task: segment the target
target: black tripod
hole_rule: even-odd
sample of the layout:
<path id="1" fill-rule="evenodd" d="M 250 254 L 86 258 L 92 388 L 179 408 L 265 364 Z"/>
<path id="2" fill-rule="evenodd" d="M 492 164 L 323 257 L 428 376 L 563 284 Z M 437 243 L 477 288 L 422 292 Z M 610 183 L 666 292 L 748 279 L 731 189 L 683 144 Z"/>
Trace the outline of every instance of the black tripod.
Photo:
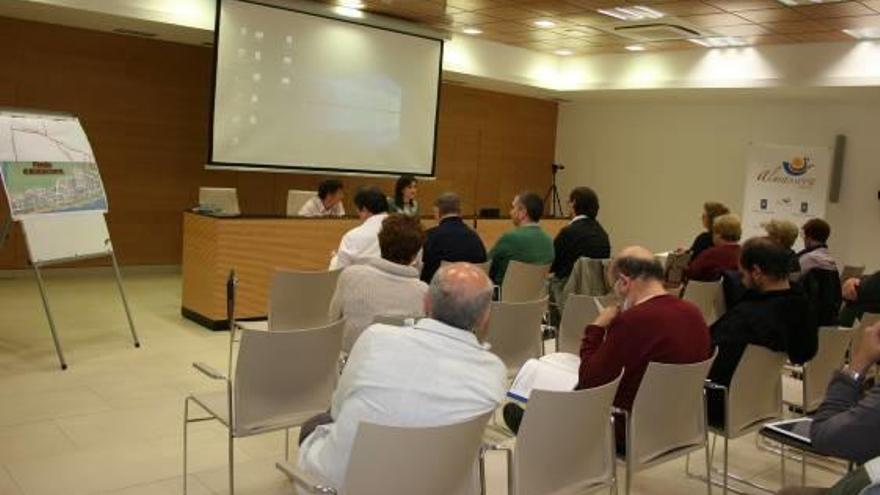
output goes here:
<path id="1" fill-rule="evenodd" d="M 552 182 L 544 197 L 544 202 L 545 208 L 549 207 L 548 217 L 555 217 L 564 215 L 562 204 L 558 190 L 557 183 L 557 172 L 565 168 L 563 165 L 554 163 L 551 165 L 552 175 Z"/>

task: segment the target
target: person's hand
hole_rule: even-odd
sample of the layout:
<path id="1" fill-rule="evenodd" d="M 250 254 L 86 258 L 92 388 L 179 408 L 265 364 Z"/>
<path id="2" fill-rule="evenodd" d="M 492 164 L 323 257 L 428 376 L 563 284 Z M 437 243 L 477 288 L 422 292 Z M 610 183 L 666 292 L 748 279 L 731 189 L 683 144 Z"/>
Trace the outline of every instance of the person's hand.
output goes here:
<path id="1" fill-rule="evenodd" d="M 598 326 L 605 328 L 609 325 L 612 320 L 619 314 L 619 307 L 615 305 L 607 307 L 601 310 L 599 314 L 592 324 Z"/>
<path id="2" fill-rule="evenodd" d="M 880 321 L 866 328 L 858 345 L 858 349 L 851 362 L 851 368 L 860 373 L 864 373 L 871 365 L 880 360 Z"/>
<path id="3" fill-rule="evenodd" d="M 861 283 L 861 279 L 856 277 L 857 278 L 850 278 L 845 281 L 842 287 L 842 293 L 843 299 L 850 301 L 856 301 L 858 298 L 858 289 Z"/>

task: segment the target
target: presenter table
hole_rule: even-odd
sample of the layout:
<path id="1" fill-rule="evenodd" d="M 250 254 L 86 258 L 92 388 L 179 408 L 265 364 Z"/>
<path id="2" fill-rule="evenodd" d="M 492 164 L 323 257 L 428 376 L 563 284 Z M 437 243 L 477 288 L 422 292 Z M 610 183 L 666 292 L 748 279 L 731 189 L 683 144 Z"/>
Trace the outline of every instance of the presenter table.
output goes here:
<path id="1" fill-rule="evenodd" d="M 325 270 L 344 233 L 361 223 L 357 218 L 324 219 L 271 217 L 244 217 L 220 218 L 185 212 L 183 221 L 182 288 L 182 315 L 213 330 L 226 329 L 226 300 L 225 283 L 230 269 L 235 270 L 239 280 L 237 295 L 236 315 L 240 320 L 266 317 L 269 286 L 273 272 L 279 268 L 309 271 Z M 512 227 L 509 219 L 477 219 L 475 229 L 489 249 L 502 234 Z M 553 237 L 568 223 L 568 219 L 545 219 L 540 224 Z M 423 225 L 428 228 L 436 224 L 434 219 L 423 219 Z"/>

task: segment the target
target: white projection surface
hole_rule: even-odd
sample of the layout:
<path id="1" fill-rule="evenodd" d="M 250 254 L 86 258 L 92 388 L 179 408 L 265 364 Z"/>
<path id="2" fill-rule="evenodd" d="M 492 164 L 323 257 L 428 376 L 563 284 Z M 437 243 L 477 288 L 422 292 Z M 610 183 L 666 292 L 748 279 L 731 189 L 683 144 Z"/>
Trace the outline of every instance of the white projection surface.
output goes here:
<path id="1" fill-rule="evenodd" d="M 254 167 L 260 169 L 336 170 L 349 172 L 433 175 L 433 167 L 442 41 L 310 14 L 236 0 L 220 1 L 210 166 Z"/>

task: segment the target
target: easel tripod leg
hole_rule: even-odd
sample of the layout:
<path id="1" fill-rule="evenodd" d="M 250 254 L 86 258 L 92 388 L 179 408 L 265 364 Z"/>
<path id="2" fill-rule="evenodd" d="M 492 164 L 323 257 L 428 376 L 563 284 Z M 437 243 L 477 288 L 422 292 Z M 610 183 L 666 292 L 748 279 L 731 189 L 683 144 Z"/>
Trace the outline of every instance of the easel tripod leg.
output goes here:
<path id="1" fill-rule="evenodd" d="M 133 341 L 135 347 L 140 347 L 140 343 L 135 328 L 127 299 L 122 282 L 120 270 L 114 253 L 112 250 L 110 254 L 115 274 L 118 289 L 122 300 L 126 315 Z"/>
<path id="2" fill-rule="evenodd" d="M 44 282 L 38 267 L 36 265 L 32 265 L 44 308 L 50 328 L 50 331 L 53 339 L 56 352 L 62 370 L 67 370 L 67 365 L 63 353 L 59 338 L 58 337 L 55 324 L 48 301 L 46 289 Z"/>

